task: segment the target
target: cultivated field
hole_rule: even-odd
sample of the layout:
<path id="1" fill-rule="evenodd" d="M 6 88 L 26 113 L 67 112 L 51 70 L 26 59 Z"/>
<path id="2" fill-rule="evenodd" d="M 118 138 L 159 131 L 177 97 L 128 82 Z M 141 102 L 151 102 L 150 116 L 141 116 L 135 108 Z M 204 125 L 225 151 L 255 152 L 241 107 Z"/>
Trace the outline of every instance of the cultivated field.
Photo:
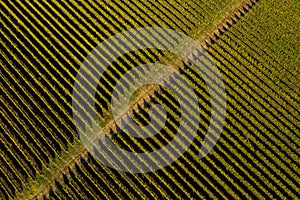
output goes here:
<path id="1" fill-rule="evenodd" d="M 299 189 L 300 175 L 299 163 L 300 129 L 300 62 L 299 57 L 300 53 L 299 16 L 300 2 L 296 0 L 219 0 L 187 1 L 176 0 L 155 2 L 151 1 L 91 1 L 0 1 L 1 33 L 0 86 L 1 90 L 0 107 L 1 118 L 0 129 L 0 199 L 297 199 L 300 195 Z M 222 133 L 215 147 L 206 157 L 199 159 L 198 153 L 210 123 L 211 113 L 210 95 L 203 77 L 190 63 L 167 51 L 155 49 L 144 49 L 125 54 L 114 61 L 107 69 L 98 85 L 96 96 L 96 105 L 99 122 L 113 143 L 126 150 L 136 152 L 147 152 L 159 149 L 166 145 L 175 137 L 180 124 L 181 113 L 180 105 L 174 94 L 165 88 L 155 85 L 148 85 L 140 89 L 133 95 L 130 107 L 130 113 L 135 122 L 141 126 L 149 124 L 149 108 L 156 103 L 166 108 L 167 118 L 162 130 L 154 136 L 146 139 L 136 138 L 118 128 L 111 114 L 111 96 L 118 79 L 129 70 L 144 63 L 168 63 L 175 66 L 193 88 L 197 96 L 199 107 L 191 111 L 200 116 L 197 134 L 188 150 L 177 160 L 167 167 L 149 173 L 132 173 L 119 171 L 108 167 L 92 156 L 82 144 L 75 126 L 72 113 L 72 93 L 76 75 L 82 62 L 93 48 L 108 38 L 123 31 L 142 27 L 159 27 L 172 29 L 185 34 L 198 41 L 204 46 L 210 57 L 204 57 L 205 65 L 213 64 L 218 67 L 225 85 L 227 101 L 226 118 Z M 179 82 L 178 91 L 189 102 L 189 94 L 184 93 L 186 82 Z M 159 120 L 162 113 L 157 109 L 153 120 Z M 143 73 L 139 71 L 136 78 Z M 113 158 L 119 157 L 112 153 Z"/>

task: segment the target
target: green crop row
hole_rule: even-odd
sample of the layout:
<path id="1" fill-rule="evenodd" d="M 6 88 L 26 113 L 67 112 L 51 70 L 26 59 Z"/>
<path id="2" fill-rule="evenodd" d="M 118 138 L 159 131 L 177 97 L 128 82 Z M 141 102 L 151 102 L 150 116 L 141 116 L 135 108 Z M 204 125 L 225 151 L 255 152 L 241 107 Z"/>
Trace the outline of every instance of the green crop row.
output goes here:
<path id="1" fill-rule="evenodd" d="M 269 105 L 264 102 L 258 102 L 261 101 L 260 94 L 256 94 L 259 90 L 261 88 L 256 88 L 256 90 L 252 91 L 253 85 L 250 90 L 249 88 L 248 88 L 242 84 L 240 84 L 245 91 L 249 91 L 249 93 L 253 96 L 249 97 L 245 96 L 246 99 L 250 99 L 248 101 L 262 113 L 262 114 L 270 119 L 270 118 L 274 121 L 276 119 L 269 117 L 271 114 L 269 110 L 273 109 L 271 108 L 268 107 L 273 105 Z M 235 63 L 235 65 L 240 66 L 238 70 L 233 70 L 233 73 L 239 75 L 236 77 L 241 77 L 242 78 L 248 82 L 252 83 L 246 79 L 250 76 L 249 75 L 245 76 L 238 72 L 244 69 L 241 67 L 243 67 L 242 63 Z M 279 128 L 282 127 L 286 127 L 287 131 L 293 132 L 293 129 L 294 125 L 290 123 L 289 122 L 286 118 L 283 122 L 286 124 L 282 124 Z M 296 138 L 284 138 L 286 139 L 280 138 L 287 142 L 286 143 L 285 145 L 290 145 L 297 141 Z M 231 59 L 238 57 L 234 56 L 234 57 L 229 55 L 228 53 L 224 52 L 225 55 L 228 60 L 232 60 L 232 63 L 237 61 Z M 272 124 L 276 124 L 269 127 L 271 128 L 275 131 L 278 129 L 277 124 L 281 123 L 279 122 L 281 121 L 276 121 Z M 271 125 L 272 123 L 270 122 L 265 122 L 267 127 Z M 261 115 L 257 112 L 254 116 L 258 117 Z M 238 83 L 241 83 L 242 80 L 239 80 L 236 78 Z M 252 103 L 251 103 L 251 98 L 256 100 L 255 104 L 252 99 Z M 265 121 L 263 116 L 260 120 Z M 271 112 L 276 113 L 276 110 L 275 109 Z M 288 135 L 288 137 L 292 137 L 292 135 Z M 221 50 L 219 51 L 225 51 L 223 50 L 219 49 Z M 281 137 L 286 137 L 282 135 Z M 249 84 L 248 84 L 248 85 L 252 86 Z M 270 94 L 270 93 L 271 92 L 267 93 Z M 254 111 L 256 110 L 251 110 Z"/>
<path id="2" fill-rule="evenodd" d="M 260 96 L 256 98 L 256 100 L 261 101 L 262 104 L 266 104 L 264 106 L 273 113 L 277 113 L 276 112 L 275 106 L 278 110 L 278 108 L 282 108 L 282 104 L 286 104 L 293 105 L 292 103 L 286 102 L 279 104 L 278 105 L 278 101 L 283 101 L 288 98 L 288 94 L 286 94 L 282 92 L 280 95 L 287 95 L 282 98 L 281 98 L 276 95 L 272 99 L 273 93 L 281 89 L 277 88 L 276 89 L 270 84 L 272 83 L 268 81 L 266 77 L 264 77 L 265 86 L 264 87 L 260 86 L 263 85 L 259 82 L 261 79 L 262 73 L 256 71 L 255 66 L 260 66 L 255 63 L 250 63 L 245 59 L 249 59 L 245 57 L 244 58 L 242 53 L 238 54 L 237 53 L 238 50 L 234 49 L 234 44 L 230 44 L 231 40 L 227 40 L 225 43 L 223 40 L 220 40 L 220 45 L 223 45 L 225 49 L 231 53 L 231 57 L 234 57 L 240 64 L 238 65 L 246 67 L 239 67 L 239 69 L 235 70 L 235 73 L 240 75 L 244 77 L 245 80 L 247 80 L 247 85 L 249 85 L 249 87 L 253 88 L 256 93 Z M 287 126 L 288 127 L 293 127 L 293 123 L 297 122 L 294 118 L 291 123 L 289 119 L 284 119 L 285 123 L 283 127 Z M 287 112 L 288 111 L 284 110 L 283 113 L 292 113 L 291 111 Z M 255 77 L 255 81 L 251 81 L 251 77 Z M 270 104 L 269 105 L 264 102 L 270 102 Z M 281 123 L 276 121 L 276 125 Z M 233 49 L 231 52 L 229 48 Z M 298 112 L 296 111 L 294 110 L 294 112 Z M 292 116 L 288 117 L 291 118 Z M 252 97 L 255 98 L 255 96 Z"/>
<path id="3" fill-rule="evenodd" d="M 20 83 L 16 85 L 18 86 L 17 87 L 22 89 L 18 90 L 13 87 L 15 86 L 11 86 L 11 89 L 15 92 L 13 93 L 17 94 L 21 101 L 24 103 L 26 102 L 23 98 L 22 100 L 22 95 L 20 95 L 20 91 L 25 91 L 28 89 L 25 89 L 23 85 Z M 46 125 L 43 123 L 46 123 L 39 117 L 41 116 L 37 116 L 36 113 L 33 108 L 27 105 L 27 107 L 30 111 L 31 113 L 35 118 L 35 120 L 39 121 L 42 125 Z M 64 145 L 59 143 L 59 142 L 53 134 L 52 132 L 48 133 L 51 134 L 48 136 L 51 136 L 52 140 L 62 147 Z M 25 93 L 28 95 L 27 98 L 32 101 L 35 105 L 35 107 L 39 107 L 39 106 L 35 104 L 34 98 L 31 96 L 30 95 L 29 91 L 28 93 Z M 9 81 L 6 79 L 4 79 L 4 82 L 8 85 L 9 85 Z M 10 73 L 10 77 L 11 75 L 14 81 L 15 80 L 13 75 L 14 74 Z M 51 149 L 53 147 L 48 143 L 49 148 Z M 49 121 L 51 123 L 53 123 L 50 118 Z M 28 119 L 29 121 L 31 120 L 29 119 Z M 48 126 L 44 126 L 46 127 Z M 58 128 L 57 130 L 59 130 Z M 38 95 L 38 92 L 37 93 Z M 47 140 L 46 141 L 47 143 Z"/>
<path id="4" fill-rule="evenodd" d="M 255 37 L 250 36 L 250 33 L 249 33 L 245 30 L 242 28 L 238 28 L 240 29 L 234 29 L 227 34 L 232 35 L 231 39 L 232 38 L 236 38 L 234 39 L 241 44 L 241 48 L 246 51 L 253 60 L 255 60 L 260 63 L 261 69 L 260 69 L 262 72 L 256 75 L 260 76 L 261 73 L 266 76 L 270 76 L 271 79 L 272 77 L 274 82 L 273 84 L 277 85 L 282 88 L 283 91 L 285 87 L 286 89 L 287 90 L 291 92 L 288 94 L 292 96 L 287 99 L 288 100 L 292 98 L 295 98 L 295 94 L 293 92 L 294 88 L 296 85 L 296 77 L 290 74 L 287 74 L 286 70 L 279 69 L 281 68 L 281 64 L 279 62 L 275 61 L 276 59 L 270 54 L 268 54 L 264 53 L 264 49 L 261 45 L 261 43 L 259 44 L 255 41 Z M 284 76 L 287 78 L 280 78 L 280 80 L 279 81 L 277 77 L 281 77 Z M 287 103 L 283 103 L 284 106 Z M 271 87 L 273 87 L 274 88 L 275 87 L 271 85 Z M 280 93 L 277 95 L 281 95 Z M 277 92 L 276 89 L 275 92 Z"/>
<path id="5" fill-rule="evenodd" d="M 283 6 L 279 3 L 272 1 L 268 2 L 260 2 L 262 4 L 255 9 L 260 9 L 259 12 L 253 12 L 253 16 L 245 18 L 244 23 L 246 23 L 247 28 L 250 29 L 249 33 L 255 33 L 261 41 L 262 39 L 264 43 L 270 45 L 270 54 L 276 55 L 276 58 L 282 61 L 284 61 L 282 65 L 286 70 L 293 74 L 296 72 L 291 70 L 296 68 L 296 59 L 297 52 L 295 52 L 299 47 L 299 43 L 297 43 L 297 36 L 295 26 L 287 26 L 286 23 L 292 22 L 298 25 L 299 21 L 297 18 L 295 13 L 285 10 L 285 7 L 290 5 L 287 4 Z M 289 65 L 293 66 L 293 68 L 285 67 L 285 61 Z M 274 6 L 266 6 L 266 3 L 271 4 Z M 280 11 L 282 11 L 286 14 L 281 14 Z M 296 17 L 297 21 L 293 19 Z M 255 23 L 258 26 L 254 26 Z"/>
<path id="6" fill-rule="evenodd" d="M 246 124 L 248 124 L 249 121 L 254 121 L 255 123 L 259 122 L 255 120 L 255 117 L 253 120 L 253 115 L 252 116 L 250 115 L 251 118 L 241 123 Z M 264 125 L 260 125 L 256 127 L 260 129 L 261 129 L 262 132 L 267 133 L 269 132 L 265 129 L 263 129 L 263 127 Z M 273 148 L 275 152 L 280 153 L 276 148 L 275 150 L 273 146 L 274 145 L 267 145 L 271 148 Z M 237 90 L 237 84 L 236 84 L 231 87 L 236 88 L 235 90 L 238 91 L 243 91 L 241 90 Z M 252 130 L 250 131 L 254 133 L 256 132 L 256 128 Z M 260 134 L 259 131 L 257 136 L 262 137 L 261 132 Z M 287 159 L 286 157 L 282 157 L 283 161 L 286 162 L 285 160 Z M 237 107 L 238 110 L 242 112 L 241 107 Z M 282 160 L 278 163 L 280 167 L 282 164 Z M 249 106 L 243 105 L 243 108 L 247 108 Z M 244 117 L 245 117 L 247 113 L 244 113 L 243 111 Z M 277 181 L 278 184 L 280 184 L 280 181 Z M 237 97 L 241 98 L 239 96 L 235 96 L 235 98 Z M 238 105 L 236 102 L 234 105 Z M 273 138 L 272 134 L 271 136 L 270 134 L 271 138 Z M 265 138 L 263 141 L 267 141 Z M 273 154 L 269 154 L 270 157 Z M 255 115 L 259 114 L 257 113 L 255 113 L 257 114 L 253 114 Z M 265 150 L 266 152 L 265 148 L 261 148 Z M 249 118 L 249 114 L 248 112 L 248 116 Z M 265 125 L 269 125 L 268 123 Z M 285 179 L 286 181 L 289 179 Z M 237 78 L 235 77 L 234 77 L 235 79 Z M 290 172 L 290 170 L 287 171 Z M 222 59 L 224 59 L 223 57 Z M 228 66 L 227 68 L 229 68 Z M 257 144 L 259 144 L 258 142 Z M 275 158 L 274 156 L 273 158 Z M 293 185 L 292 187 L 294 187 Z M 251 113 L 251 110 L 250 111 Z"/>
<path id="7" fill-rule="evenodd" d="M 35 72 L 37 72 L 41 71 L 37 69 L 35 65 L 25 54 L 23 54 L 23 58 L 25 59 L 28 64 L 29 65 L 35 69 Z M 52 90 L 55 91 L 57 90 L 54 88 L 53 87 L 53 83 L 50 83 L 48 79 L 47 81 L 47 78 L 43 78 L 45 77 L 40 73 L 39 73 L 40 77 L 41 77 L 50 85 L 48 86 L 52 86 Z M 42 61 L 35 56 L 33 52 L 31 52 L 31 54 L 36 60 L 37 61 L 43 66 L 46 65 L 42 63 Z M 27 70 L 27 66 L 26 68 L 27 64 L 24 63 L 24 64 L 19 61 L 21 59 L 17 57 L 15 59 L 21 63 L 19 64 L 23 64 L 24 67 L 23 68 L 25 70 Z M 42 86 L 42 84 L 37 80 L 36 79 L 36 77 L 33 77 L 33 81 L 34 79 L 37 83 L 38 85 Z M 19 51 L 19 49 L 17 44 L 12 44 L 15 48 L 15 49 Z M 16 40 L 18 41 L 20 45 L 24 46 L 24 45 L 20 40 L 19 41 L 15 35 Z M 33 76 L 33 73 L 28 70 L 29 71 L 27 71 L 29 76 Z M 59 106 L 59 103 L 58 105 L 65 114 L 67 112 L 61 107 L 63 106 Z M 49 95 L 51 99 L 54 99 L 53 95 L 51 95 L 48 91 L 48 95 Z M 67 128 L 71 131 L 71 130 L 68 126 L 66 122 L 61 122 L 65 124 Z M 45 67 L 44 68 L 47 72 L 47 67 Z M 58 81 L 56 82 L 59 86 L 60 85 Z M 30 41 L 29 38 L 27 41 L 31 42 Z M 47 92 L 46 88 L 44 91 Z M 22 55 L 22 52 L 19 53 Z M 26 81 L 24 76 L 23 80 L 24 79 Z M 66 114 L 66 116 L 70 116 L 68 115 Z M 67 93 L 66 89 L 65 92 Z M 54 79 L 56 78 L 54 77 L 53 77 Z M 29 85 L 31 84 L 29 83 L 28 83 Z M 63 85 L 62 88 L 64 88 Z M 15 54 L 10 54 L 13 55 Z M 65 99 L 64 101 L 66 101 Z M 59 102 L 58 100 L 57 102 Z M 62 118 L 61 120 L 63 120 Z M 8 49 L 9 51 L 9 48 Z"/>
<path id="8" fill-rule="evenodd" d="M 280 48 L 282 47 L 275 47 L 273 41 L 268 41 L 266 37 L 261 36 L 262 32 L 263 31 L 257 31 L 260 29 L 253 29 L 253 25 L 249 23 L 244 23 L 246 24 L 240 23 L 244 25 L 240 28 L 238 28 L 241 32 L 246 33 L 247 33 L 247 38 L 251 40 L 255 44 L 261 48 L 259 48 L 255 49 L 261 51 L 260 55 L 266 58 L 270 62 L 274 65 L 278 65 L 275 69 L 270 67 L 269 70 L 274 71 L 278 71 L 278 70 L 283 74 L 278 74 L 279 78 L 280 76 L 282 80 L 289 79 L 285 81 L 288 83 L 291 79 L 293 83 L 297 85 L 297 81 L 295 80 L 296 76 L 296 71 L 291 70 L 292 68 L 296 69 L 296 67 L 292 62 L 288 60 L 286 56 L 281 57 L 281 58 L 277 56 L 278 52 L 274 51 L 275 48 L 281 49 Z M 265 30 L 263 33 L 266 32 Z M 282 51 L 284 50 L 279 50 Z M 281 76 L 284 75 L 286 76 Z"/>
<path id="9" fill-rule="evenodd" d="M 100 197 L 109 199 L 162 198 L 212 198 L 233 199 L 254 197 L 287 198 L 296 198 L 299 169 L 297 165 L 299 140 L 297 129 L 299 114 L 297 102 L 299 97 L 298 92 L 293 89 L 298 85 L 297 73 L 289 67 L 293 65 L 291 52 L 296 53 L 291 44 L 294 39 L 284 44 L 279 30 L 272 32 L 268 24 L 281 24 L 280 29 L 290 29 L 295 15 L 291 16 L 287 22 L 281 23 L 287 13 L 283 9 L 276 11 L 279 6 L 288 7 L 284 3 L 280 3 L 274 8 L 269 8 L 270 16 L 258 14 L 260 7 L 256 8 L 241 26 L 237 24 L 218 39 L 215 44 L 209 49 L 222 73 L 228 94 L 228 106 L 226 123 L 220 139 L 216 147 L 206 158 L 199 160 L 197 153 L 202 142 L 199 135 L 205 135 L 210 117 L 209 97 L 205 84 L 198 73 L 191 68 L 182 70 L 197 94 L 201 109 L 193 108 L 192 114 L 204 117 L 199 122 L 198 135 L 186 154 L 167 168 L 152 173 L 142 174 L 129 174 L 115 171 L 94 160 L 70 166 L 63 175 L 64 181 L 49 186 L 50 190 L 49 197 L 60 199 L 73 198 L 92 199 Z M 1 87 L 4 98 L 0 102 L 8 108 L 1 110 L 1 116 L 5 116 L 5 124 L 0 126 L 4 133 L 0 140 L 4 150 L 0 152 L 1 160 L 7 164 L 0 166 L 1 179 L 0 184 L 2 196 L 12 198 L 28 185 L 28 177 L 34 178 L 34 174 L 44 174 L 40 166 L 47 167 L 54 157 L 64 159 L 60 153 L 66 151 L 78 137 L 72 123 L 71 109 L 72 87 L 77 69 L 89 51 L 97 44 L 115 33 L 135 27 L 157 26 L 171 28 L 192 35 L 199 32 L 199 26 L 223 15 L 237 1 L 194 1 L 184 2 L 174 0 L 170 2 L 97 2 L 91 1 L 49 2 L 45 1 L 0 3 L 4 7 L 0 12 L 3 17 L 3 25 L 1 42 L 6 49 L 1 50 L 2 57 L 6 60 L 1 75 Z M 143 50 L 123 56 L 115 61 L 103 77 L 97 93 L 96 105 L 100 107 L 99 119 L 109 125 L 111 119 L 105 114 L 110 112 L 110 96 L 117 80 L 125 72 L 141 63 L 153 61 L 165 56 L 161 51 Z M 174 135 L 177 128 L 180 108 L 170 93 L 162 89 L 153 93 L 157 97 L 150 98 L 164 106 L 172 117 L 167 119 L 167 126 L 155 137 L 142 143 L 136 139 L 117 132 L 113 141 L 134 152 L 136 146 L 143 151 L 164 146 Z M 146 108 L 138 104 L 138 110 L 130 109 L 139 120 L 137 124 L 142 125 L 141 121 L 149 123 Z M 188 89 L 184 81 L 176 89 L 181 97 L 186 97 L 187 106 L 192 101 L 185 91 Z M 190 116 L 185 116 L 188 121 L 183 124 L 188 133 L 193 121 Z M 156 109 L 155 121 L 161 119 L 163 113 Z M 95 78 L 96 66 L 92 66 L 93 71 L 88 72 L 90 77 Z M 267 18 L 259 28 L 255 29 L 255 24 L 261 23 L 261 18 Z M 144 72 L 136 71 L 137 77 L 130 77 L 135 81 Z M 145 96 L 139 96 L 146 104 L 150 103 Z M 120 158 L 111 151 L 114 160 Z M 214 93 L 218 95 L 220 91 L 216 86 Z M 264 6 L 269 5 L 266 1 L 259 4 Z M 89 80 L 84 76 L 85 83 L 90 84 Z M 144 91 L 143 95 L 149 95 L 150 91 Z M 131 80 L 125 79 L 129 86 Z M 38 101 L 35 95 L 40 96 Z"/>
<path id="10" fill-rule="evenodd" d="M 228 109 L 229 114 L 228 112 L 229 116 L 228 115 L 229 119 L 231 118 L 230 115 L 230 113 Z M 233 127 L 229 128 L 232 130 L 235 130 L 235 128 Z M 230 155 L 228 153 L 225 155 Z M 223 134 L 226 135 L 226 132 Z M 237 124 L 239 124 L 238 122 Z M 234 160 L 234 159 L 233 158 L 233 160 Z"/>
<path id="11" fill-rule="evenodd" d="M 43 150 L 48 158 L 49 157 L 51 156 L 49 155 L 53 153 L 53 151 L 50 151 L 48 154 L 48 148 L 52 149 L 51 148 L 51 147 L 48 143 L 48 147 L 46 150 L 45 147 L 47 147 L 47 139 L 43 138 L 44 139 L 43 142 L 37 142 L 37 139 L 35 142 L 36 145 L 39 145 L 39 148 Z M 28 116 L 29 116 L 28 114 L 24 112 L 25 110 L 18 104 L 17 103 L 11 96 L 7 96 L 10 97 L 11 103 L 15 106 L 14 108 L 20 111 L 24 111 L 22 113 L 22 118 L 23 118 L 24 115 L 24 118 L 29 121 L 30 124 L 33 124 Z M 31 135 L 31 131 L 28 131 L 28 127 L 26 126 L 25 125 L 26 124 L 21 122 L 24 121 L 20 118 L 16 117 L 19 115 L 15 115 L 17 121 L 23 125 L 24 125 L 24 130 L 29 132 L 27 133 L 32 136 L 30 137 L 34 140 L 36 140 L 33 138 L 37 138 Z M 2 90 L 7 94 L 9 93 L 5 90 Z M 39 132 L 38 128 L 36 128 L 36 131 Z M 14 120 L 10 121 L 13 122 L 14 122 Z"/>

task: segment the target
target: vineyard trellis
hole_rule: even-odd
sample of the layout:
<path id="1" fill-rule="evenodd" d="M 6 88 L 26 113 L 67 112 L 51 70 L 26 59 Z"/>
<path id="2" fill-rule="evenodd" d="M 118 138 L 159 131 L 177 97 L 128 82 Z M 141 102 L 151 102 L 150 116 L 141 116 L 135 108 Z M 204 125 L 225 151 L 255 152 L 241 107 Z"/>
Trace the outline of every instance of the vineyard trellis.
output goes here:
<path id="1" fill-rule="evenodd" d="M 294 0 L 275 1 L 237 0 L 189 1 L 174 0 L 154 2 L 150 1 L 131 2 L 113 1 L 109 2 L 103 1 L 19 1 L 1 2 L 1 34 L 0 85 L 1 90 L 0 107 L 0 158 L 0 199 L 26 198 L 81 199 L 200 199 L 249 199 L 253 198 L 296 199 L 299 195 L 300 170 L 299 165 L 300 126 L 299 87 L 299 25 L 299 2 Z M 158 134 L 151 138 L 143 141 L 129 135 L 118 128 L 112 119 L 110 105 L 112 91 L 118 79 L 129 70 L 141 64 L 152 62 L 173 63 L 190 83 L 197 95 L 200 108 L 190 111 L 201 116 L 197 136 L 186 153 L 169 166 L 151 173 L 133 174 L 117 171 L 102 164 L 83 148 L 73 123 L 71 102 L 73 85 L 79 66 L 90 50 L 98 44 L 113 35 L 122 31 L 134 28 L 151 26 L 169 28 L 187 34 L 204 43 L 206 49 L 221 72 L 226 88 L 228 105 L 225 125 L 222 135 L 213 151 L 206 157 L 199 160 L 198 154 L 209 124 L 211 108 L 207 86 L 199 73 L 187 62 L 181 60 L 168 52 L 151 49 L 131 52 L 116 59 L 106 72 L 98 86 L 96 104 L 100 123 L 106 124 L 105 130 L 110 134 L 113 143 L 125 149 L 133 151 L 149 151 L 157 149 L 165 145 L 173 138 L 181 116 L 180 107 L 173 93 L 157 85 L 145 87 L 132 101 L 131 116 L 138 125 L 150 124 L 148 113 L 150 106 L 156 103 L 163 105 L 167 113 L 166 124 Z M 190 95 L 185 93 L 186 83 L 182 81 L 176 89 L 180 95 L 189 101 Z M 156 123 L 165 114 L 156 108 L 153 119 Z M 133 79 L 142 75 L 144 71 L 136 71 L 136 77 L 126 78 L 127 85 Z M 211 61 L 207 60 L 202 64 L 209 65 Z M 90 71 L 92 78 L 97 75 Z M 183 116 L 190 120 L 192 116 Z M 184 127 L 190 127 L 188 121 Z"/>

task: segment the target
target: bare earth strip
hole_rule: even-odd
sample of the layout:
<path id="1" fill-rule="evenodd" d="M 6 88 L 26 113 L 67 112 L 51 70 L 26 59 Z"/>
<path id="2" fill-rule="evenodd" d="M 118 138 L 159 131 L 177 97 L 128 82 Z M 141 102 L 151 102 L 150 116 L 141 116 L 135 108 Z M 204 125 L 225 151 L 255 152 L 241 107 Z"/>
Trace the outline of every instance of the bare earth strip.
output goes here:
<path id="1" fill-rule="evenodd" d="M 32 180 L 28 183 L 31 187 L 26 189 L 21 193 L 17 194 L 17 199 L 32 199 L 41 198 L 48 195 L 51 188 L 55 191 L 55 180 L 63 184 L 63 174 L 66 174 L 68 177 L 68 170 L 69 168 L 73 169 L 76 162 L 80 166 L 80 158 L 85 158 L 88 152 L 81 143 L 78 138 L 70 148 L 69 146 L 69 151 L 61 152 L 60 157 L 51 161 L 50 166 L 44 170 L 42 175 L 37 175 L 36 180 Z M 249 5 L 253 6 L 257 1 L 244 0 L 234 4 L 231 8 L 227 8 L 223 10 L 223 18 L 213 20 L 204 28 L 200 30 L 195 30 L 195 36 L 201 44 L 205 47 L 211 45 L 212 41 L 217 39 L 218 35 L 227 30 L 230 26 L 241 18 L 243 14 L 249 11 L 250 8 Z M 154 86 L 150 86 L 145 90 L 141 91 L 132 103 L 131 108 L 135 108 L 137 104 L 143 105 L 143 100 L 151 94 L 153 97 L 153 92 L 159 88 Z M 104 130 L 108 130 L 115 126 L 114 121 L 112 120 L 108 122 L 104 128 Z M 178 63 L 178 60 L 173 61 L 174 64 Z"/>

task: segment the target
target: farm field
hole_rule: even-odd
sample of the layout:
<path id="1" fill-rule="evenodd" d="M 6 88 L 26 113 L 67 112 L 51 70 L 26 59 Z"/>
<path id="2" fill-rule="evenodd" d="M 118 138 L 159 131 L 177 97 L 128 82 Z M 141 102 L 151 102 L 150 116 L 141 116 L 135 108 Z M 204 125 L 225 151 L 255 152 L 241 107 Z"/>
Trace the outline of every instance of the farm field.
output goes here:
<path id="1" fill-rule="evenodd" d="M 183 1 L 179 0 L 163 1 L 94 1 L 0 1 L 1 32 L 0 109 L 1 117 L 0 129 L 1 133 L 0 168 L 0 199 L 297 199 L 300 195 L 299 189 L 300 175 L 299 163 L 300 129 L 300 60 L 299 28 L 300 20 L 300 2 L 295 0 L 223 0 Z M 176 131 L 180 126 L 180 117 L 192 118 L 182 114 L 178 99 L 168 90 L 157 85 L 148 85 L 140 89 L 132 98 L 130 109 L 131 116 L 138 125 L 143 126 L 150 123 L 148 112 L 151 105 L 160 104 L 165 108 L 167 115 L 166 123 L 161 131 L 151 138 L 143 139 L 135 137 L 119 129 L 111 114 L 111 97 L 117 81 L 128 71 L 142 64 L 149 63 L 169 63 L 175 66 L 193 88 L 200 108 L 190 111 L 200 117 L 196 136 L 187 151 L 177 160 L 168 166 L 152 172 L 142 173 L 123 172 L 106 166 L 91 154 L 82 143 L 74 122 L 72 110 L 72 92 L 77 73 L 82 63 L 91 50 L 106 39 L 123 31 L 143 27 L 158 27 L 171 29 L 187 35 L 203 45 L 209 57 L 204 56 L 205 64 L 214 64 L 220 72 L 225 86 L 227 103 L 225 123 L 218 141 L 210 153 L 205 157 L 200 159 L 198 155 L 211 119 L 211 106 L 209 90 L 201 74 L 190 63 L 167 51 L 156 49 L 144 49 L 127 53 L 116 59 L 107 69 L 98 85 L 95 100 L 99 123 L 114 144 L 129 151 L 138 152 L 156 151 L 169 143 L 176 135 Z M 179 82 L 178 93 L 190 103 L 192 97 L 185 93 L 186 82 Z M 158 123 L 163 114 L 157 108 L 153 120 Z M 144 73 L 138 70 L 137 77 Z M 119 158 L 112 153 L 112 158 Z"/>

